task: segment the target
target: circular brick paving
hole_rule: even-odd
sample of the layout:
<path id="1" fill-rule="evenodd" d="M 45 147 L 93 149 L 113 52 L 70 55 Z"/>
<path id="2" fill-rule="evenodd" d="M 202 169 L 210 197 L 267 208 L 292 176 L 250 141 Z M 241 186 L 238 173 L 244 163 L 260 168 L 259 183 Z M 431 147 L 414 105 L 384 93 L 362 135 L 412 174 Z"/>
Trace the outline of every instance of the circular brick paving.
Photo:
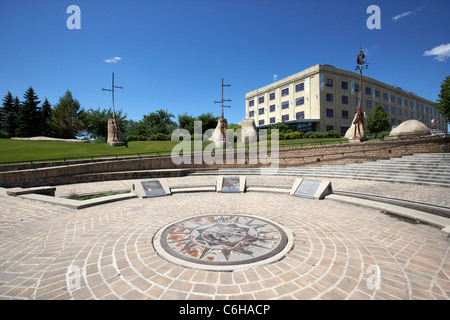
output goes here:
<path id="1" fill-rule="evenodd" d="M 227 271 L 255 267 L 279 260 L 290 250 L 293 244 L 293 236 L 290 230 L 274 223 L 254 216 L 234 215 L 207 215 L 182 220 L 158 231 L 153 242 L 156 250 L 160 255 L 169 261 L 183 266 L 206 270 Z"/>
<path id="2" fill-rule="evenodd" d="M 1 196 L 0 253 L 0 298 L 5 299 L 450 299 L 450 239 L 435 227 L 403 221 L 376 210 L 328 200 L 317 201 L 280 194 L 263 193 L 223 194 L 210 192 L 175 194 L 170 196 L 144 199 L 132 199 L 79 210 L 74 210 L 18 198 Z M 239 216 L 254 217 L 286 227 L 294 234 L 295 246 L 281 259 L 255 267 L 225 272 L 186 267 L 161 257 L 154 247 L 152 241 L 156 233 L 175 223 L 201 216 Z M 232 239 L 241 239 L 255 234 L 249 229 L 244 233 L 239 220 Z M 100 184 L 68 186 L 75 189 L 99 189 Z M 213 228 L 203 235 L 210 240 L 221 233 Z M 184 179 L 168 179 L 169 183 L 181 185 Z M 279 177 L 258 177 L 268 183 Z M 113 187 L 127 182 L 112 182 Z M 405 190 L 413 186 L 401 185 Z"/>

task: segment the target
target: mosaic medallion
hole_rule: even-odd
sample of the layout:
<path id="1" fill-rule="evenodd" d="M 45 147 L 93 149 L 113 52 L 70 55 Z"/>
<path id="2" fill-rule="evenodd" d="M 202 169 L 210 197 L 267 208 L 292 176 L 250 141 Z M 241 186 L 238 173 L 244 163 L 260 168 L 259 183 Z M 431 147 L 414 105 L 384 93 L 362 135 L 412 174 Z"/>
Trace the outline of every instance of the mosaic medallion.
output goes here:
<path id="1" fill-rule="evenodd" d="M 292 233 L 286 228 L 275 223 L 258 217 L 238 215 L 211 215 L 190 218 L 172 224 L 158 231 L 154 239 L 154 246 L 158 253 L 165 258 L 175 263 L 194 268 L 213 270 L 233 270 L 245 267 L 252 267 L 281 259 L 290 249 L 293 243 Z"/>

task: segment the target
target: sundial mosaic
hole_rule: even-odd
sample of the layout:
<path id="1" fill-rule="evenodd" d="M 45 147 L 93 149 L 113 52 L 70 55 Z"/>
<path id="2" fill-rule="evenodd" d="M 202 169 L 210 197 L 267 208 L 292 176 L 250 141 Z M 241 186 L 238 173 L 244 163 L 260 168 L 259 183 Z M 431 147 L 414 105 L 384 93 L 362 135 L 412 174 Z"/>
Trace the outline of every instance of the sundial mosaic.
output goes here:
<path id="1" fill-rule="evenodd" d="M 269 258 L 281 252 L 286 246 L 288 238 L 282 227 L 273 222 L 257 217 L 241 215 L 210 215 L 190 218 L 174 223 L 163 230 L 158 239 L 163 250 L 173 257 L 196 264 L 215 266 L 223 266 L 249 264 Z"/>

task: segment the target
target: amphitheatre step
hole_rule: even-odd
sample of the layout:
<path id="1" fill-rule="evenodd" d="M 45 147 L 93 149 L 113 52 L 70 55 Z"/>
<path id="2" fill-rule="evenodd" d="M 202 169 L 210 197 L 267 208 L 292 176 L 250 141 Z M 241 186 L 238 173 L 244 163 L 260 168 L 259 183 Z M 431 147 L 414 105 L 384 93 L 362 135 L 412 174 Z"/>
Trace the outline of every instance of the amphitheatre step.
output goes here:
<path id="1" fill-rule="evenodd" d="M 439 228 L 448 235 L 449 234 L 450 220 L 449 218 L 444 217 L 418 210 L 403 207 L 387 203 L 376 201 L 346 196 L 335 194 L 331 194 L 325 197 L 326 200 L 332 200 L 339 201 L 352 204 L 366 207 L 370 207 L 381 211 L 387 214 L 392 214 L 410 220 L 417 221 L 431 225 Z"/>
<path id="2" fill-rule="evenodd" d="M 410 200 L 394 198 L 390 197 L 370 194 L 337 190 L 332 191 L 334 194 L 371 200 L 382 202 L 409 208 L 430 213 L 448 218 L 450 218 L 450 208 L 439 205 L 428 203 L 419 202 Z"/>
<path id="3" fill-rule="evenodd" d="M 427 173 L 421 176 L 415 175 L 407 175 L 398 173 L 396 174 L 388 173 L 384 174 L 380 173 L 374 174 L 358 172 L 358 173 L 347 171 L 332 170 L 328 171 L 306 170 L 289 170 L 289 168 L 281 168 L 276 172 L 271 173 L 275 175 L 310 176 L 336 178 L 359 179 L 365 180 L 388 181 L 411 183 L 450 187 L 450 181 L 449 176 L 437 177 L 430 177 Z M 196 171 L 193 175 L 229 175 L 233 174 L 240 175 L 261 175 L 261 169 L 250 168 L 252 169 L 220 169 L 216 171 Z"/>

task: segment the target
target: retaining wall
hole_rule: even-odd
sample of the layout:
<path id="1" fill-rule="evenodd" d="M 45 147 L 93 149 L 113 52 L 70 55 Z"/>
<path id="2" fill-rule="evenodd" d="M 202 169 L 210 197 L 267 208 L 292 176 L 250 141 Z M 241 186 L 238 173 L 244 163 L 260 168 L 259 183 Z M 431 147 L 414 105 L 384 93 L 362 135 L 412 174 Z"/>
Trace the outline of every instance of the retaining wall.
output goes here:
<path id="1" fill-rule="evenodd" d="M 232 154 L 235 160 L 231 162 L 226 160 L 226 154 L 223 158 L 223 163 L 208 164 L 203 157 L 201 163 L 196 163 L 194 156 L 190 154 L 188 163 L 174 164 L 170 156 L 158 156 L 110 159 L 106 160 L 67 162 L 40 164 L 35 167 L 31 164 L 17 164 L 9 167 L 0 169 L 0 187 L 28 187 L 98 181 L 183 176 L 200 169 L 204 170 L 230 167 L 237 168 L 270 167 L 275 165 L 269 151 L 269 158 L 259 157 L 255 164 L 247 151 L 242 161 L 237 160 L 239 154 Z M 399 140 L 374 141 L 361 143 L 353 143 L 334 145 L 300 147 L 279 149 L 279 167 L 298 166 L 308 166 L 337 165 L 386 159 L 419 153 L 431 153 L 450 152 L 450 136 L 428 136 L 427 137 Z"/>

